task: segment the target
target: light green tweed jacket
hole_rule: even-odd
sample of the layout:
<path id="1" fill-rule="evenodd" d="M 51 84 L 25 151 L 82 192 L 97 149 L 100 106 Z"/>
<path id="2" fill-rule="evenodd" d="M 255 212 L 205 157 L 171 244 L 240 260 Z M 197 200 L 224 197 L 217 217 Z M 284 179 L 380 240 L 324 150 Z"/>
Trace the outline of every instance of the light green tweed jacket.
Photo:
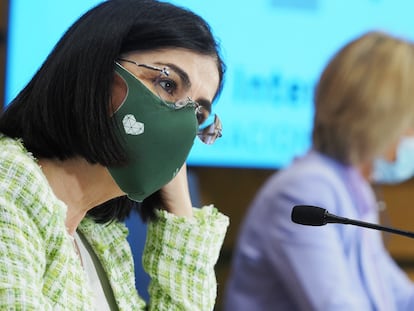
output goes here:
<path id="1" fill-rule="evenodd" d="M 0 310 L 94 310 L 92 295 L 93 288 L 89 288 L 87 279 L 65 227 L 66 206 L 56 198 L 35 160 L 27 152 L 19 141 L 0 136 Z M 214 269 L 228 224 L 228 218 L 210 206 L 195 210 L 195 218 L 191 220 L 174 216 L 165 212 L 159 212 L 159 220 L 149 224 L 143 259 L 144 268 L 151 277 L 149 310 L 213 310 L 216 294 L 216 282 Z M 82 221 L 79 228 L 95 252 L 105 270 L 119 310 L 145 310 L 145 304 L 136 291 L 132 255 L 126 239 L 127 230 L 124 225 L 116 222 L 109 225 L 100 225 L 87 218 Z"/>

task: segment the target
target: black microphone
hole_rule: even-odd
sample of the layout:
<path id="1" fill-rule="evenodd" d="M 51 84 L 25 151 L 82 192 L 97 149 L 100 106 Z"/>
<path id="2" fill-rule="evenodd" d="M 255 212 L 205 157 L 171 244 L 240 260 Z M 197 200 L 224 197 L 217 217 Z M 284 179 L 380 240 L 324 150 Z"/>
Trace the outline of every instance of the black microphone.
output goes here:
<path id="1" fill-rule="evenodd" d="M 410 232 L 388 227 L 381 226 L 376 224 L 360 221 L 342 217 L 331 214 L 325 209 L 320 207 L 308 205 L 297 205 L 293 207 L 291 215 L 291 220 L 296 223 L 304 225 L 317 226 L 321 226 L 330 223 L 349 224 L 388 232 L 401 235 L 412 238 L 414 238 L 414 232 Z"/>

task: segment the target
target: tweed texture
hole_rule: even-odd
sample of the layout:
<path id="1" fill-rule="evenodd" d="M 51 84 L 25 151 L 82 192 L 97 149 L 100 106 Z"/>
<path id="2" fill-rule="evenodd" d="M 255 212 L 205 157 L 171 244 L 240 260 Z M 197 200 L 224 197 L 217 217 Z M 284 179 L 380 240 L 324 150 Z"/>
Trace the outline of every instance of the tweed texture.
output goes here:
<path id="1" fill-rule="evenodd" d="M 36 161 L 25 149 L 20 141 L 0 136 L 0 310 L 94 310 L 91 295 L 93 289 L 89 288 L 85 273 L 74 250 L 71 237 L 67 233 L 65 225 L 66 207 L 64 203 L 57 199 Z M 228 224 L 228 218 L 211 206 L 200 209 L 194 209 L 195 217 L 191 220 L 175 216 L 164 211 L 159 211 L 159 220 L 149 224 L 146 244 L 143 257 L 144 267 L 151 277 L 150 294 L 150 303 L 147 307 L 135 289 L 133 260 L 130 248 L 126 239 L 128 232 L 124 224 L 115 222 L 105 225 L 98 224 L 88 217 L 83 220 L 78 229 L 82 232 L 97 255 L 108 277 L 119 310 L 144 310 L 148 307 L 152 310 L 213 310 L 216 293 L 216 285 L 214 269 Z"/>

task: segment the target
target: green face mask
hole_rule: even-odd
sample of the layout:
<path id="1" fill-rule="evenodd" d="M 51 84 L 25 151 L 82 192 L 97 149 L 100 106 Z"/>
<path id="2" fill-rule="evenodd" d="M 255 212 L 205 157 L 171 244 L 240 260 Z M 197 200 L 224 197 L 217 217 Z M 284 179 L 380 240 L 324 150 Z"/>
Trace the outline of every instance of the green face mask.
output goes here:
<path id="1" fill-rule="evenodd" d="M 154 94 L 133 75 L 116 62 L 116 71 L 124 80 L 128 89 L 126 97 L 123 103 L 113 115 L 120 128 L 120 139 L 129 159 L 128 164 L 121 167 L 109 167 L 108 170 L 121 190 L 125 192 L 130 199 L 140 202 L 170 181 L 178 172 L 184 163 L 194 142 L 198 127 L 197 121 L 193 107 L 185 107 L 177 110 L 168 106 L 159 97 Z"/>

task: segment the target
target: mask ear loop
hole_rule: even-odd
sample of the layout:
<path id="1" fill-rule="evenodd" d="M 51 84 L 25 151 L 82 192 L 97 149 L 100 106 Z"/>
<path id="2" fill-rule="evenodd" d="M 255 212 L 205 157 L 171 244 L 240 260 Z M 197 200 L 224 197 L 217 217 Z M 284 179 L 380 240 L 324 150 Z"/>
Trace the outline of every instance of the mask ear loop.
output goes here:
<path id="1" fill-rule="evenodd" d="M 114 78 L 111 97 L 111 116 L 116 113 L 119 109 L 124 103 L 127 97 L 129 92 L 127 83 L 119 73 L 115 71 L 114 74 Z M 117 63 L 120 66 L 119 64 Z"/>

